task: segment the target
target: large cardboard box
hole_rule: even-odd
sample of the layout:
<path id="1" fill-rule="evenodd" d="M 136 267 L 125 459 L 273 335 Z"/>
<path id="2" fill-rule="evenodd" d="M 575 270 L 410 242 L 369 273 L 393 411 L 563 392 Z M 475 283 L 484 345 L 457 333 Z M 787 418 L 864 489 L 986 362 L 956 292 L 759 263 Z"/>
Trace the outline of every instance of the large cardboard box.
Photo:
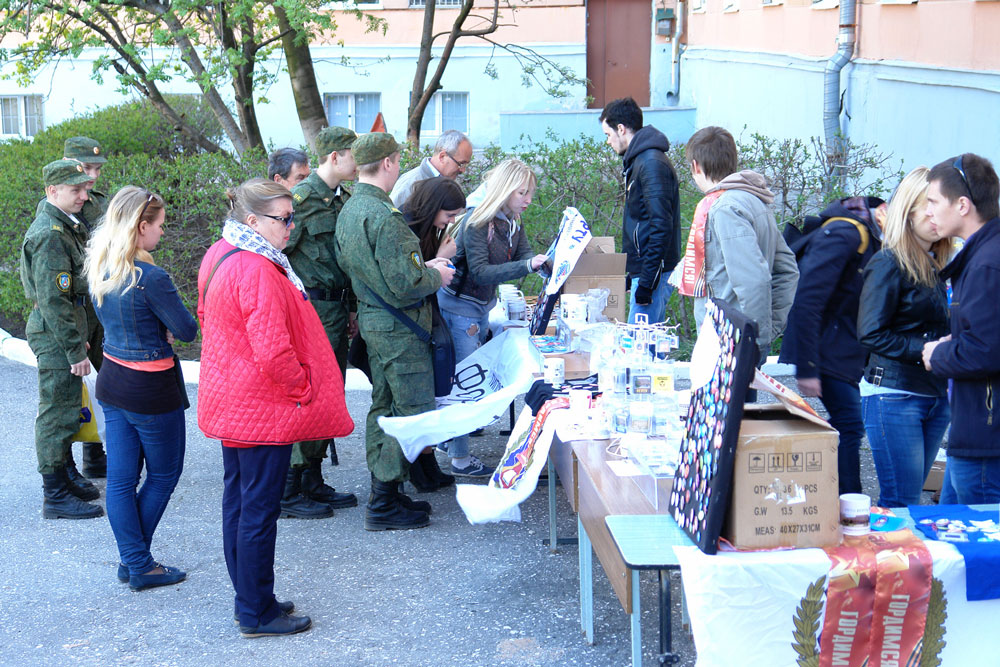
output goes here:
<path id="1" fill-rule="evenodd" d="M 625 286 L 626 254 L 615 252 L 614 237 L 593 237 L 578 260 L 573 271 L 564 284 L 563 293 L 582 294 L 593 288 L 607 288 L 610 292 L 604 314 L 610 321 L 618 320 L 626 321 L 628 303 Z"/>
<path id="2" fill-rule="evenodd" d="M 837 545 L 840 541 L 837 457 L 838 433 L 793 392 L 768 378 L 778 389 L 778 404 L 746 404 L 737 447 L 731 500 L 722 535 L 734 545 L 741 548 L 810 547 Z M 755 386 L 776 393 L 756 382 Z"/>

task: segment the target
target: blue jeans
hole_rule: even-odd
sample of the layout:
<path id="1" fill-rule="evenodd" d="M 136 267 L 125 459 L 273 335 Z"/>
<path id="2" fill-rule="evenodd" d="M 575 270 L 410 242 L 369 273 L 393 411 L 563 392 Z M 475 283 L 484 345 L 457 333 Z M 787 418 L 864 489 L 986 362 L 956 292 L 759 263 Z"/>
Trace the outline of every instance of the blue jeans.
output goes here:
<path id="1" fill-rule="evenodd" d="M 441 314 L 452 336 L 454 345 L 456 362 L 460 362 L 477 350 L 485 340 L 489 327 L 489 317 L 488 312 L 478 319 L 457 314 L 442 309 Z M 453 458 L 460 459 L 469 456 L 469 435 L 461 435 L 453 438 L 448 447 L 448 453 Z"/>
<path id="2" fill-rule="evenodd" d="M 948 455 L 946 467 L 947 475 L 954 489 L 955 501 L 959 504 L 983 504 L 1000 502 L 1000 457 L 983 458 L 963 457 Z M 942 495 L 942 504 L 945 499 Z"/>
<path id="3" fill-rule="evenodd" d="M 266 624 L 278 616 L 279 611 L 274 594 L 274 560 L 278 517 L 280 513 L 280 502 L 290 462 L 292 445 L 263 445 L 252 447 L 222 447 L 224 471 L 224 488 L 222 501 L 224 554 L 228 571 L 236 593 L 236 607 L 240 625 L 250 627 Z"/>
<path id="4" fill-rule="evenodd" d="M 629 323 L 634 324 L 636 315 L 641 313 L 647 315 L 649 324 L 664 322 L 666 305 L 674 289 L 668 282 L 669 273 L 665 273 L 661 277 L 657 288 L 653 290 L 650 304 L 640 305 L 635 302 L 635 288 L 638 284 L 638 279 L 633 277 L 633 284 L 630 293 L 630 303 L 628 319 Z"/>
<path id="5" fill-rule="evenodd" d="M 919 504 L 924 481 L 931 468 L 950 419 L 950 409 L 947 397 L 938 398 L 905 394 L 888 393 L 862 397 L 862 412 L 880 486 L 879 507 L 902 507 Z"/>
<path id="6" fill-rule="evenodd" d="M 864 424 L 862 420 L 861 409 L 860 391 L 857 384 L 844 381 L 828 375 L 821 375 L 822 402 L 830 416 L 829 422 L 840 433 L 838 451 L 839 493 L 862 493 L 860 474 L 860 443 L 865 434 Z"/>
<path id="7" fill-rule="evenodd" d="M 153 535 L 182 472 L 186 441 L 184 414 L 183 408 L 164 414 L 150 415 L 131 412 L 101 402 L 105 417 L 107 446 L 107 480 L 106 501 L 108 518 L 117 543 L 121 561 L 128 569 L 130 574 L 142 574 L 156 567 L 150 551 Z M 144 458 L 146 469 L 146 478 L 141 488 L 136 492 Z"/>

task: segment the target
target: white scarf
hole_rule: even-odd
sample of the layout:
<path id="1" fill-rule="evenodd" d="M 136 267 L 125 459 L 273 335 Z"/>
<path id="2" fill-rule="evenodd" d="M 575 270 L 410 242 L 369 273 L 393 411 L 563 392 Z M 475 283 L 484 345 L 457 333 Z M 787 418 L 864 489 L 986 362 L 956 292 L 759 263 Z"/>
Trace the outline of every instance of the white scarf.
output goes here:
<path id="1" fill-rule="evenodd" d="M 303 283 L 293 270 L 286 255 L 248 225 L 229 218 L 225 221 L 222 235 L 225 240 L 236 247 L 262 256 L 283 268 L 288 278 L 299 291 L 306 295 Z"/>

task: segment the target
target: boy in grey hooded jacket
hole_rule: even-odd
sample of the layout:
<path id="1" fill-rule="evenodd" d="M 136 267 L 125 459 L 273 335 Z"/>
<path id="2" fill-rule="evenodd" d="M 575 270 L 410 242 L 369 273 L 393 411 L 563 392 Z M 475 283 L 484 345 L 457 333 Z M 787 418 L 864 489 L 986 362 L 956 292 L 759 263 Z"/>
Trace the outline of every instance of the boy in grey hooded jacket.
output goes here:
<path id="1" fill-rule="evenodd" d="M 698 131 L 686 145 L 686 154 L 695 183 L 706 194 L 718 190 L 724 191 L 710 208 L 704 232 L 705 272 L 708 296 L 695 300 L 695 313 L 700 323 L 704 313 L 704 303 L 708 297 L 715 297 L 735 306 L 759 325 L 758 346 L 763 358 L 771 344 L 784 330 L 799 278 L 796 260 L 777 227 L 770 205 L 774 198 L 763 176 L 750 170 L 736 171 L 738 159 L 735 142 L 729 132 L 720 127 L 709 127 Z"/>

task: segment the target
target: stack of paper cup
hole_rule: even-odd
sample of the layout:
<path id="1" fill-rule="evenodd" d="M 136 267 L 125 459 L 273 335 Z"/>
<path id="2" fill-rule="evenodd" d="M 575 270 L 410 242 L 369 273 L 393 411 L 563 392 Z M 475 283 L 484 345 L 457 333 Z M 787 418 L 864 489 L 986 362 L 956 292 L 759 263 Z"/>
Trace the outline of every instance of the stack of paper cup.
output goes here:
<path id="1" fill-rule="evenodd" d="M 500 298 L 501 303 L 506 312 L 508 320 L 519 321 L 524 321 L 527 317 L 527 305 L 523 293 L 516 289 L 514 285 L 504 284 L 499 286 Z"/>

